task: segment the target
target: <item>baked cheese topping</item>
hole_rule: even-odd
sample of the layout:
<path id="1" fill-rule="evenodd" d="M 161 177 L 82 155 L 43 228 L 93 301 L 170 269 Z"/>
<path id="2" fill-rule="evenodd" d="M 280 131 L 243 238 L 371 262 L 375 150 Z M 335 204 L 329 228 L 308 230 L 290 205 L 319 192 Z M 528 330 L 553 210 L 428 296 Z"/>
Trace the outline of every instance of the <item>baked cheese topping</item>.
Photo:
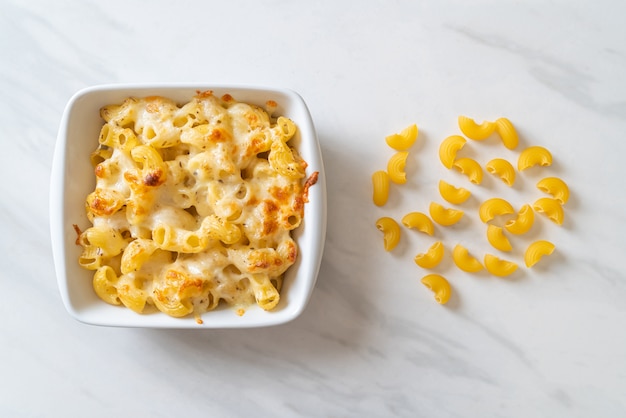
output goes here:
<path id="1" fill-rule="evenodd" d="M 211 91 L 201 92 L 181 106 L 164 97 L 127 98 L 123 103 L 102 107 L 101 115 L 105 122 L 101 130 L 98 147 L 91 156 L 96 180 L 95 190 L 86 197 L 86 210 L 92 226 L 80 234 L 77 242 L 84 248 L 78 262 L 82 267 L 94 271 L 93 286 L 99 297 L 108 303 L 125 306 L 141 314 L 150 305 L 171 316 L 180 317 L 194 314 L 199 323 L 201 314 L 217 307 L 221 301 L 240 309 L 255 302 L 266 311 L 278 305 L 284 272 L 297 260 L 297 246 L 291 235 L 302 221 L 308 190 L 317 180 L 317 171 L 305 179 L 307 164 L 289 143 L 298 130 L 291 119 L 271 115 L 277 103 L 267 102 L 268 110 L 237 101 L 228 94 L 218 98 Z"/>

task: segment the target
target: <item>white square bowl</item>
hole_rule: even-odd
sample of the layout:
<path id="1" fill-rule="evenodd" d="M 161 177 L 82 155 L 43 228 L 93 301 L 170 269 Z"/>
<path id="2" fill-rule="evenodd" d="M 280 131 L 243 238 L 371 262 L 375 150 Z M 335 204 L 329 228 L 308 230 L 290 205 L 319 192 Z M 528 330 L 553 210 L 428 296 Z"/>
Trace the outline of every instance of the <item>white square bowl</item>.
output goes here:
<path id="1" fill-rule="evenodd" d="M 77 320 L 88 324 L 106 326 L 159 328 L 242 328 L 278 325 L 294 319 L 305 309 L 316 282 L 322 256 L 326 231 L 326 186 L 321 151 L 310 114 L 304 100 L 292 90 L 228 85 L 162 84 L 158 85 L 109 85 L 90 87 L 77 92 L 68 102 L 61 121 L 53 160 L 50 196 L 50 220 L 53 255 L 60 294 L 67 310 Z M 292 141 L 307 164 L 307 176 L 315 171 L 319 172 L 318 182 L 309 190 L 309 202 L 305 206 L 303 223 L 293 234 L 299 248 L 297 262 L 286 271 L 279 305 L 272 311 L 267 312 L 256 306 L 250 306 L 242 317 L 237 315 L 235 309 L 221 306 L 202 315 L 203 324 L 197 324 L 192 315 L 184 318 L 173 318 L 163 313 L 138 314 L 125 307 L 109 305 L 97 297 L 92 286 L 93 272 L 83 269 L 77 262 L 82 250 L 75 242 L 77 236 L 72 224 L 78 225 L 82 230 L 90 226 L 85 209 L 85 198 L 95 187 L 95 179 L 89 156 L 98 146 L 98 137 L 103 122 L 99 113 L 100 108 L 108 104 L 121 103 L 127 97 L 163 96 L 180 103 L 188 102 L 197 92 L 211 90 L 218 96 L 228 93 L 238 101 L 263 106 L 270 99 L 278 104 L 275 113 L 292 119 L 298 125 L 298 132 Z"/>

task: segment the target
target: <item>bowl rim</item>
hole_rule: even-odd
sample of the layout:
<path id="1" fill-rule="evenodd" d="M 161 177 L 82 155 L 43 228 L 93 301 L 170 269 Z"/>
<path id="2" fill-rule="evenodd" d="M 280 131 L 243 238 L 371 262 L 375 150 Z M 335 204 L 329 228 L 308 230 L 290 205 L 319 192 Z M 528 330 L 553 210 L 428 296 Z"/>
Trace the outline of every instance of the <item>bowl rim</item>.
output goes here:
<path id="1" fill-rule="evenodd" d="M 171 83 L 160 82 L 156 83 L 133 83 L 103 84 L 86 87 L 75 92 L 68 101 L 62 115 L 55 144 L 50 181 L 49 211 L 50 215 L 50 229 L 55 273 L 61 298 L 66 309 L 73 318 L 85 324 L 116 327 L 216 329 L 223 328 L 250 328 L 272 326 L 287 323 L 297 318 L 307 306 L 316 284 L 324 251 L 327 223 L 327 198 L 325 173 L 320 145 L 310 112 L 303 98 L 295 91 L 287 88 L 267 87 L 257 85 L 177 82 Z M 309 271 L 299 270 L 291 274 L 305 275 L 307 282 L 296 301 L 288 301 L 288 309 L 261 313 L 260 317 L 247 313 L 238 317 L 232 308 L 225 306 L 224 311 L 232 310 L 233 319 L 215 321 L 210 311 L 202 315 L 203 324 L 197 324 L 192 315 L 184 318 L 172 318 L 163 313 L 142 315 L 134 313 L 130 309 L 113 306 L 100 301 L 106 308 L 126 310 L 133 315 L 123 315 L 129 320 L 112 319 L 92 310 L 77 308 L 75 297 L 70 294 L 68 256 L 69 240 L 66 213 L 68 206 L 67 186 L 68 178 L 66 170 L 68 147 L 71 143 L 69 130 L 71 119 L 79 102 L 89 97 L 116 94 L 121 98 L 157 95 L 167 97 L 167 93 L 186 94 L 190 100 L 194 92 L 209 90 L 218 91 L 222 94 L 229 93 L 239 102 L 259 104 L 249 100 L 239 99 L 243 95 L 277 95 L 288 99 L 289 105 L 279 103 L 279 108 L 284 105 L 304 119 L 297 122 L 301 137 L 307 139 L 306 143 L 309 154 L 306 159 L 309 165 L 307 172 L 318 171 L 318 182 L 309 191 L 309 202 L 305 207 L 306 214 L 303 222 L 312 226 L 306 231 L 309 235 L 310 253 L 304 266 Z M 302 253 L 299 246 L 297 263 L 302 262 Z M 108 101 L 101 99 L 100 106 L 107 105 Z"/>

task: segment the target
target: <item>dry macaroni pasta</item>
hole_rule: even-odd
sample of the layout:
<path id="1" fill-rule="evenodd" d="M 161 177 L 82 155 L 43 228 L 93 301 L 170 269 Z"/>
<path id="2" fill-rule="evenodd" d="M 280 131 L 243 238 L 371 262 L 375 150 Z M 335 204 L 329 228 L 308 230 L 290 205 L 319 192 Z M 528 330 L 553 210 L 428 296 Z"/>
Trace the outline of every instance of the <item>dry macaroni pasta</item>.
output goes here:
<path id="1" fill-rule="evenodd" d="M 444 247 L 442 241 L 437 241 L 428 249 L 426 253 L 421 253 L 417 255 L 414 259 L 415 263 L 420 267 L 428 269 L 436 267 L 442 260 L 444 255 Z"/>
<path id="2" fill-rule="evenodd" d="M 566 183 L 562 179 L 555 177 L 548 177 L 541 180 L 536 184 L 537 188 L 543 192 L 551 195 L 555 199 L 562 205 L 566 204 L 569 198 L 569 189 Z"/>
<path id="3" fill-rule="evenodd" d="M 533 207 L 534 210 L 547 216 L 550 220 L 558 225 L 562 225 L 564 220 L 564 211 L 562 205 L 556 199 L 544 197 L 539 199 L 534 202 Z"/>
<path id="4" fill-rule="evenodd" d="M 453 168 L 457 169 L 461 173 L 467 176 L 471 183 L 479 185 L 482 181 L 483 176 L 483 172 L 481 167 L 479 163 L 475 160 L 470 158 L 460 158 L 455 160 L 453 164 Z"/>
<path id="5" fill-rule="evenodd" d="M 504 235 L 504 231 L 502 227 L 497 226 L 490 224 L 487 229 L 487 237 L 490 244 L 495 248 L 501 251 L 512 251 L 512 246 L 508 238 Z"/>
<path id="6" fill-rule="evenodd" d="M 404 226 L 408 228 L 415 229 L 428 235 L 432 236 L 434 233 L 434 224 L 428 216 L 423 213 L 419 212 L 412 212 L 407 214 L 403 217 L 401 221 Z"/>
<path id="7" fill-rule="evenodd" d="M 400 227 L 396 221 L 392 218 L 388 217 L 382 217 L 377 220 L 376 225 L 377 229 L 383 232 L 384 247 L 386 251 L 391 251 L 396 247 L 400 240 L 401 234 Z"/>
<path id="8" fill-rule="evenodd" d="M 372 177 L 373 193 L 373 202 L 378 206 L 384 206 L 388 200 L 389 194 L 390 179 L 388 173 L 385 171 L 380 170 L 373 173 Z"/>
<path id="9" fill-rule="evenodd" d="M 510 203 L 505 200 L 501 198 L 490 198 L 482 203 L 479 208 L 479 216 L 481 220 L 485 223 L 490 221 L 497 216 L 502 215 L 509 214 L 513 214 L 514 210 Z"/>
<path id="10" fill-rule="evenodd" d="M 464 135 L 473 140 L 482 140 L 486 139 L 493 134 L 496 128 L 495 122 L 485 121 L 478 125 L 474 120 L 466 116 L 458 116 L 458 124 L 460 129 Z"/>
<path id="11" fill-rule="evenodd" d="M 545 148 L 540 146 L 532 146 L 527 148 L 521 152 L 518 158 L 518 170 L 522 171 L 534 166 L 550 166 L 552 163 L 552 156 L 550 152 Z"/>
<path id="12" fill-rule="evenodd" d="M 456 155 L 459 150 L 465 145 L 467 141 L 462 137 L 458 135 L 454 135 L 448 137 L 441 142 L 439 149 L 439 156 L 442 163 L 446 168 L 451 169 L 456 159 Z"/>
<path id="13" fill-rule="evenodd" d="M 511 163 L 506 160 L 498 158 L 496 158 L 489 161 L 486 165 L 486 170 L 490 173 L 498 176 L 507 186 L 511 187 L 515 180 L 515 170 Z"/>
<path id="14" fill-rule="evenodd" d="M 429 208 L 429 212 L 432 219 L 437 223 L 444 226 L 449 226 L 458 223 L 464 215 L 464 211 L 451 208 L 447 208 L 435 202 L 431 202 Z"/>
<path id="15" fill-rule="evenodd" d="M 438 274 L 430 274 L 425 276 L 421 280 L 422 284 L 429 289 L 433 291 L 434 295 L 436 301 L 441 304 L 445 304 L 448 302 L 452 292 L 451 287 L 449 283 L 446 278 Z"/>
<path id="16" fill-rule="evenodd" d="M 530 268 L 536 264 L 543 256 L 552 254 L 555 248 L 554 244 L 548 241 L 543 240 L 539 240 L 532 243 L 528 246 L 525 252 L 524 259 L 526 266 Z"/>
<path id="17" fill-rule="evenodd" d="M 406 151 L 413 145 L 417 138 L 418 134 L 418 129 L 417 125 L 413 124 L 402 130 L 399 134 L 393 134 L 386 137 L 386 141 L 389 146 L 394 149 L 398 151 Z"/>
<path id="18" fill-rule="evenodd" d="M 84 247 L 78 263 L 94 272 L 93 285 L 98 296 L 110 304 L 122 304 L 139 313 L 151 304 L 170 316 L 181 317 L 193 313 L 200 323 L 199 315 L 217 307 L 221 300 L 232 306 L 243 307 L 255 302 L 266 311 L 278 305 L 284 272 L 296 261 L 298 248 L 290 233 L 301 224 L 309 189 L 317 180 L 317 171 L 305 180 L 306 163 L 288 143 L 298 130 L 294 122 L 284 117 L 273 118 L 260 107 L 238 102 L 229 95 L 219 98 L 208 91 L 199 93 L 182 106 L 164 97 L 128 98 L 123 103 L 102 107 L 101 115 L 105 122 L 101 130 L 98 148 L 92 155 L 96 178 L 95 190 L 86 197 L 87 215 L 93 225 L 80 234 L 78 242 Z"/>
<path id="19" fill-rule="evenodd" d="M 387 172 L 391 181 L 397 184 L 402 184 L 406 183 L 406 175 L 405 171 L 406 161 L 408 156 L 408 152 L 404 151 L 399 151 L 392 156 L 388 161 Z"/>
<path id="20" fill-rule="evenodd" d="M 453 260 L 457 267 L 464 271 L 469 272 L 477 272 L 483 269 L 483 267 L 479 260 L 469 254 L 468 250 L 458 243 L 453 250 L 452 256 Z"/>
<path id="21" fill-rule="evenodd" d="M 458 188 L 450 184 L 443 180 L 440 180 L 438 186 L 440 194 L 442 198 L 450 203 L 455 204 L 461 204 L 465 202 L 471 196 L 471 192 L 464 188 L 460 187 Z"/>
<path id="22" fill-rule="evenodd" d="M 518 135 L 512 123 L 506 118 L 503 117 L 496 120 L 496 131 L 500 136 L 505 147 L 511 150 L 515 149 L 518 145 L 519 141 Z"/>
<path id="23" fill-rule="evenodd" d="M 505 277 L 510 275 L 516 271 L 518 267 L 516 263 L 507 260 L 501 259 L 496 256 L 490 254 L 486 254 L 484 258 L 484 264 L 487 271 L 493 275 L 500 277 Z"/>
<path id="24" fill-rule="evenodd" d="M 512 220 L 507 221 L 504 226 L 507 231 L 513 234 L 519 235 L 524 234 L 529 231 L 532 226 L 534 222 L 534 212 L 531 206 L 527 204 L 522 207 L 518 213 L 516 218 Z"/>

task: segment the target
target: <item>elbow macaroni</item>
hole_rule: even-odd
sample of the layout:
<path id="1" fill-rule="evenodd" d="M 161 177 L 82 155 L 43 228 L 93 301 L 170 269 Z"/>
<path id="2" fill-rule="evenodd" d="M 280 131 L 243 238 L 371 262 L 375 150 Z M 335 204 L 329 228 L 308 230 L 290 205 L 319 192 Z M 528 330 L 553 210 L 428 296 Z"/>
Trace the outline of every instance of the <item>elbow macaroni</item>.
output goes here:
<path id="1" fill-rule="evenodd" d="M 496 130 L 500 136 L 505 147 L 511 150 L 515 149 L 518 145 L 519 141 L 518 135 L 512 123 L 506 118 L 503 117 L 496 120 Z"/>
<path id="2" fill-rule="evenodd" d="M 539 240 L 532 243 L 528 246 L 525 252 L 524 257 L 525 265 L 529 268 L 535 265 L 543 256 L 552 254 L 554 252 L 555 246 L 554 244 L 548 241 L 543 240 Z"/>
<path id="3" fill-rule="evenodd" d="M 490 254 L 486 254 L 484 258 L 484 262 L 486 270 L 493 275 L 500 277 L 505 277 L 510 275 L 514 273 L 518 268 L 517 264 L 511 261 L 501 259 L 495 256 Z"/>
<path id="4" fill-rule="evenodd" d="M 389 217 L 383 217 L 378 219 L 376 223 L 376 227 L 383 232 L 384 245 L 385 251 L 391 251 L 396 247 L 400 240 L 401 233 L 400 228 L 397 222 L 393 219 Z"/>
<path id="5" fill-rule="evenodd" d="M 534 166 L 550 166 L 552 163 L 552 156 L 550 152 L 545 148 L 540 146 L 532 146 L 527 148 L 521 152 L 518 158 L 518 170 L 522 171 Z"/>
<path id="6" fill-rule="evenodd" d="M 404 151 L 399 151 L 392 156 L 388 161 L 387 172 L 391 181 L 397 184 L 402 184 L 406 183 L 406 175 L 405 171 L 406 161 L 408 156 L 408 152 Z"/>
<path id="7" fill-rule="evenodd" d="M 469 190 L 460 187 L 458 188 L 448 183 L 441 179 L 438 186 L 440 194 L 444 200 L 450 203 L 455 204 L 461 204 L 465 202 L 471 196 L 471 192 Z"/>
<path id="8" fill-rule="evenodd" d="M 537 183 L 537 189 L 551 196 L 538 199 L 532 205 L 526 204 L 516 214 L 511 203 L 501 198 L 486 199 L 479 207 L 479 217 L 487 226 L 486 235 L 491 246 L 499 251 L 510 252 L 514 249 L 505 232 L 517 235 L 525 234 L 532 228 L 536 211 L 544 214 L 552 221 L 561 225 L 564 217 L 563 206 L 569 199 L 569 188 L 564 181 L 556 177 L 546 177 Z M 406 182 L 405 167 L 409 148 L 417 138 L 417 127 L 413 125 L 399 133 L 386 137 L 388 145 L 399 152 L 390 158 L 386 172 L 382 171 L 373 174 L 374 202 L 380 206 L 386 202 L 390 180 L 400 185 Z M 508 119 L 503 117 L 496 120 L 479 123 L 466 116 L 458 116 L 458 124 L 461 131 L 470 140 L 483 141 L 497 133 L 506 148 L 513 150 L 520 144 L 516 129 Z M 460 135 L 453 135 L 444 139 L 439 146 L 439 158 L 444 167 L 457 170 L 477 186 L 482 183 L 483 169 L 476 159 L 464 157 L 457 158 L 457 154 L 468 141 Z M 468 249 L 457 243 L 452 252 L 452 258 L 455 265 L 463 271 L 473 273 L 486 269 L 489 273 L 498 277 L 508 277 L 517 271 L 519 265 L 514 261 L 502 259 L 492 254 L 484 254 L 483 263 L 469 253 Z M 434 222 L 444 226 L 454 225 L 462 219 L 464 211 L 446 207 L 431 201 L 429 208 L 430 217 L 423 213 L 413 212 L 406 214 L 402 219 L 403 226 L 434 236 Z M 518 154 L 517 171 L 523 171 L 534 166 L 551 166 L 553 157 L 547 149 L 540 146 L 530 146 Z M 486 171 L 497 177 L 509 187 L 514 185 L 517 174 L 513 164 L 502 158 L 494 158 L 485 165 Z M 443 260 L 445 250 L 443 241 L 437 241 L 426 252 L 415 255 L 414 262 L 425 270 L 436 268 Z M 435 293 L 435 299 L 442 304 L 449 300 L 451 288 L 447 279 L 438 274 L 430 274 L 422 278 L 422 283 Z M 538 240 L 529 245 L 524 253 L 524 263 L 529 268 L 554 251 L 555 247 L 550 241 Z M 441 179 L 438 186 L 441 197 L 447 202 L 457 205 L 464 203 L 472 196 L 469 190 L 452 185 Z M 392 218 L 384 217 L 377 220 L 377 226 L 384 234 L 385 249 L 389 251 L 396 247 L 400 239 L 400 228 Z M 110 196 L 110 207 L 115 207 L 118 203 L 115 196 Z M 499 220 L 494 218 L 503 215 L 513 215 Z"/>
<path id="9" fill-rule="evenodd" d="M 413 124 L 402 130 L 399 134 L 393 134 L 386 137 L 386 141 L 389 146 L 394 149 L 398 151 L 406 151 L 413 145 L 417 138 L 418 134 L 418 128 L 416 124 Z"/>
<path id="10" fill-rule="evenodd" d="M 464 135 L 471 139 L 480 141 L 486 139 L 494 133 L 496 129 L 496 124 L 489 121 L 485 121 L 480 124 L 478 124 L 472 119 L 466 116 L 458 116 L 458 124 L 460 129 Z"/>
<path id="11" fill-rule="evenodd" d="M 380 170 L 373 173 L 372 177 L 373 193 L 373 202 L 378 206 L 384 206 L 388 200 L 389 194 L 390 179 L 388 173 L 384 171 Z"/>
<path id="12" fill-rule="evenodd" d="M 495 248 L 501 251 L 511 251 L 512 247 L 510 242 L 506 236 L 504 235 L 504 231 L 502 227 L 495 226 L 490 224 L 487 229 L 487 237 L 490 244 Z"/>
<path id="13" fill-rule="evenodd" d="M 496 158 L 489 161 L 486 165 L 486 170 L 490 173 L 498 176 L 506 185 L 510 187 L 514 184 L 515 178 L 516 173 L 514 168 L 511 163 L 506 160 L 498 158 Z"/>
<path id="14" fill-rule="evenodd" d="M 445 168 L 451 169 L 456 159 L 456 155 L 459 150 L 465 145 L 467 141 L 462 137 L 458 135 L 454 135 L 448 137 L 441 142 L 439 149 L 439 154 L 440 160 Z"/>
<path id="15" fill-rule="evenodd" d="M 460 158 L 455 160 L 453 164 L 453 168 L 457 169 L 461 173 L 467 176 L 471 183 L 479 185 L 482 181 L 483 176 L 483 172 L 481 167 L 479 163 L 473 159 L 469 158 Z"/>
<path id="16" fill-rule="evenodd" d="M 318 180 L 316 171 L 304 180 L 307 164 L 287 142 L 297 134 L 297 125 L 283 116 L 274 119 L 260 107 L 238 102 L 229 95 L 218 98 L 209 91 L 199 93 L 183 106 L 163 97 L 129 98 L 121 104 L 102 107 L 101 115 L 105 122 L 99 134 L 99 148 L 93 152 L 91 160 L 95 164 L 96 188 L 86 198 L 87 215 L 92 225 L 79 235 L 78 243 L 84 247 L 78 264 L 94 271 L 93 284 L 96 295 L 109 304 L 121 304 L 141 314 L 150 305 L 175 318 L 193 313 L 197 316 L 218 306 L 220 301 L 240 307 L 256 302 L 262 309 L 271 310 L 277 305 L 284 272 L 296 261 L 297 247 L 290 234 L 302 221 L 309 188 Z"/>
<path id="17" fill-rule="evenodd" d="M 530 205 L 527 204 L 522 207 L 518 213 L 516 218 L 512 220 L 507 221 L 504 226 L 507 231 L 513 234 L 519 235 L 524 234 L 529 231 L 532 226 L 534 222 L 534 211 Z"/>
<path id="18" fill-rule="evenodd" d="M 428 269 L 436 267 L 442 261 L 444 254 L 444 247 L 442 241 L 437 241 L 428 249 L 426 253 L 421 253 L 417 255 L 414 259 L 415 263 L 419 266 L 423 268 Z"/>
<path id="19" fill-rule="evenodd" d="M 443 276 L 436 274 L 431 274 L 424 276 L 421 280 L 422 284 L 429 289 L 433 291 L 435 299 L 439 304 L 446 304 L 449 300 L 452 292 L 451 287 L 448 281 Z"/>
<path id="20" fill-rule="evenodd" d="M 428 216 L 423 213 L 419 212 L 411 212 L 403 217 L 401 221 L 404 226 L 411 229 L 415 229 L 428 235 L 433 236 L 434 232 L 434 224 Z"/>
<path id="21" fill-rule="evenodd" d="M 562 179 L 555 177 L 548 177 L 539 181 L 536 186 L 539 190 L 550 195 L 562 205 L 566 204 L 569 198 L 569 189 L 566 183 Z"/>
<path id="22" fill-rule="evenodd" d="M 465 213 L 461 210 L 457 210 L 452 208 L 446 208 L 439 204 L 435 202 L 431 202 L 429 209 L 430 215 L 432 219 L 437 223 L 444 226 L 450 226 L 459 222 Z"/>
<path id="23" fill-rule="evenodd" d="M 534 202 L 533 207 L 534 210 L 547 216 L 550 220 L 558 225 L 562 225 L 564 220 L 564 211 L 562 206 L 556 199 L 550 198 L 540 198 Z"/>
<path id="24" fill-rule="evenodd" d="M 510 203 L 505 200 L 501 198 L 492 198 L 485 201 L 480 205 L 479 210 L 479 216 L 482 222 L 486 223 L 494 219 L 496 216 L 509 214 L 513 214 L 514 210 Z"/>
<path id="25" fill-rule="evenodd" d="M 469 252 L 466 248 L 459 244 L 457 244 L 453 250 L 452 257 L 455 264 L 458 268 L 464 271 L 473 273 L 480 271 L 484 268 L 483 267 L 479 260 L 469 254 Z"/>

